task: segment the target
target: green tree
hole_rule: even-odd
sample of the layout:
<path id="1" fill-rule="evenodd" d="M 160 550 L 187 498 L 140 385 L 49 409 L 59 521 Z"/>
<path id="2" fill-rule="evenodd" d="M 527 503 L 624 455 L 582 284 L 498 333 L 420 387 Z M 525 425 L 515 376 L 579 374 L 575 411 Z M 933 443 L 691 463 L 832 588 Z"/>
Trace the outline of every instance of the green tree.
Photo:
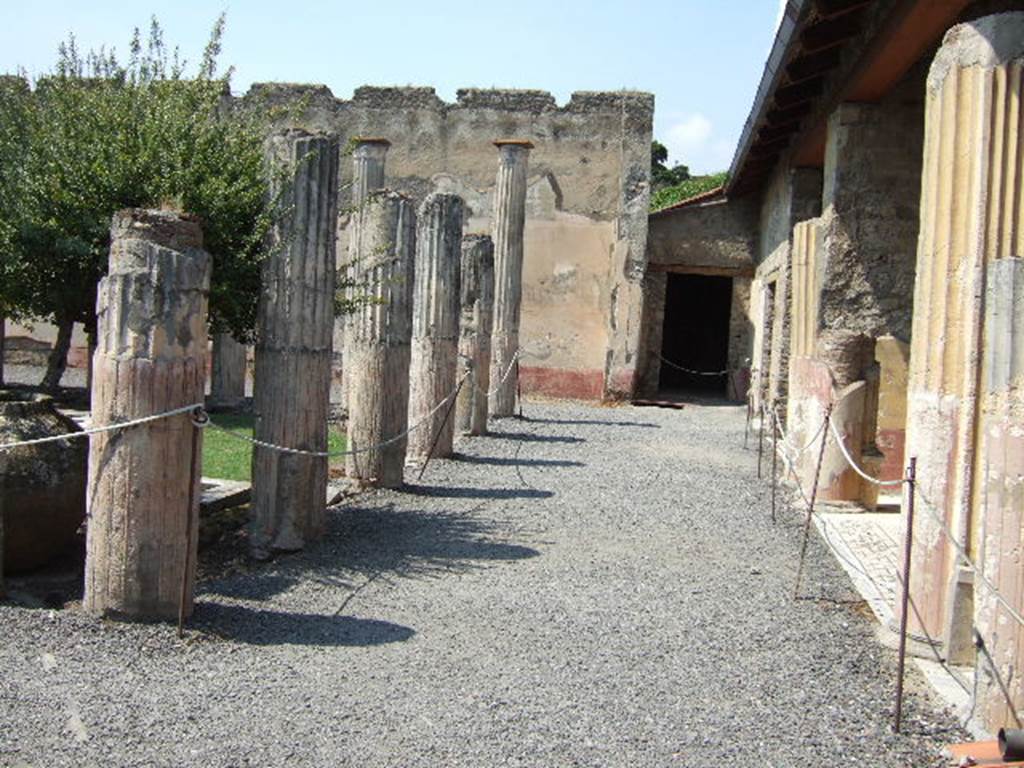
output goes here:
<path id="1" fill-rule="evenodd" d="M 112 50 L 80 54 L 73 37 L 60 46 L 55 71 L 38 81 L 30 98 L 21 98 L 17 88 L 0 88 L 0 162 L 15 156 L 14 172 L 0 174 L 0 243 L 5 262 L 0 274 L 0 309 L 12 316 L 39 318 L 57 323 L 61 338 L 43 383 L 53 386 L 60 380 L 72 322 L 82 322 L 90 335 L 95 331 L 96 285 L 107 269 L 110 221 L 114 212 L 125 207 L 165 207 L 196 215 L 203 226 L 205 245 L 215 259 L 210 301 L 211 324 L 244 340 L 251 336 L 255 315 L 263 239 L 272 221 L 262 143 L 273 118 L 266 110 L 235 110 L 228 95 L 231 71 L 216 73 L 224 22 L 223 15 L 216 22 L 196 73 L 186 77 L 186 63 L 167 49 L 160 26 L 154 18 L 145 47 L 136 29 L 127 63 L 121 64 Z"/>
<path id="2" fill-rule="evenodd" d="M 31 96 L 26 79 L 21 77 L 3 76 L 0 80 L 0 385 L 3 385 L 4 318 L 17 316 L 17 308 L 29 303 L 17 278 L 16 262 L 13 256 L 18 234 L 18 213 L 24 209 L 24 171 L 28 149 L 28 113 Z"/>
<path id="3" fill-rule="evenodd" d="M 656 192 L 667 187 L 679 184 L 689 179 L 690 175 L 688 167 L 678 163 L 670 168 L 666 165 L 669 154 L 667 147 L 655 139 L 652 143 L 651 156 L 651 171 L 652 191 Z"/>

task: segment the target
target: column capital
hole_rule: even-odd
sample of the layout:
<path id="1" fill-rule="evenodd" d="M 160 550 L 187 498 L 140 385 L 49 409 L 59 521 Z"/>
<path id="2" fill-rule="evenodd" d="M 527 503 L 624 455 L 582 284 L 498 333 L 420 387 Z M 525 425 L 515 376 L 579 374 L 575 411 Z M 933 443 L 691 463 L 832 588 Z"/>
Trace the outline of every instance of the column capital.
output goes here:
<path id="1" fill-rule="evenodd" d="M 534 148 L 534 144 L 526 139 L 507 138 L 505 139 L 498 139 L 493 141 L 493 144 L 500 149 L 507 147 L 519 148 L 522 149 L 529 150 Z"/>
<path id="2" fill-rule="evenodd" d="M 951 69 L 978 66 L 984 69 L 993 69 L 1024 57 L 1024 12 L 1014 11 L 985 16 L 953 26 L 946 34 L 929 71 L 927 86 L 934 91 L 941 87 Z"/>
<path id="3" fill-rule="evenodd" d="M 350 140 L 351 143 L 357 147 L 372 146 L 380 146 L 386 148 L 390 147 L 391 143 L 388 139 L 381 137 L 354 136 Z"/>

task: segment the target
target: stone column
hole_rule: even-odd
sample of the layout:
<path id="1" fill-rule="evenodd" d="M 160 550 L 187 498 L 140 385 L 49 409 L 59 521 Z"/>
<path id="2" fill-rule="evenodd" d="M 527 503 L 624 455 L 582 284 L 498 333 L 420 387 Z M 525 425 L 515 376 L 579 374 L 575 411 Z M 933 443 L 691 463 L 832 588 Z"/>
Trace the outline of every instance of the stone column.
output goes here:
<path id="1" fill-rule="evenodd" d="M 370 195 L 363 206 L 353 216 L 350 243 L 350 276 L 354 286 L 351 291 L 362 295 L 357 311 L 346 321 L 345 344 L 347 361 L 348 447 L 361 452 L 347 458 L 346 469 L 347 476 L 363 483 L 387 487 L 402 486 L 407 440 L 402 436 L 408 425 L 409 377 L 416 224 L 415 210 L 409 198 L 393 191 L 380 191 Z"/>
<path id="2" fill-rule="evenodd" d="M 98 325 L 92 396 L 93 427 L 152 415 L 203 401 L 205 376 L 207 303 L 212 260 L 202 249 L 202 233 L 197 222 L 169 212 L 131 209 L 116 213 L 112 221 L 109 272 L 99 283 L 97 305 Z M 90 440 L 87 501 L 88 522 L 84 609 L 92 614 L 154 619 L 176 619 L 185 581 L 185 614 L 191 614 L 197 547 L 201 436 L 192 455 L 194 430 L 189 413 L 118 431 L 95 434 Z"/>
<path id="3" fill-rule="evenodd" d="M 268 443 L 313 452 L 326 452 L 334 309 L 335 235 L 337 200 L 338 144 L 336 137 L 293 130 L 270 137 L 270 160 L 287 168 L 285 187 L 281 191 L 283 216 L 270 234 L 258 310 L 254 385 L 255 437 Z M 263 558 L 275 551 L 295 551 L 322 534 L 325 524 L 327 458 L 253 448 L 252 526 L 249 546 L 254 557 Z"/>
<path id="4" fill-rule="evenodd" d="M 522 296 L 523 246 L 525 223 L 525 206 L 529 151 L 533 146 L 529 141 L 508 139 L 494 142 L 500 151 L 493 215 L 495 278 L 494 315 L 492 338 L 492 372 L 499 378 L 505 374 L 519 350 L 519 331 Z M 490 412 L 493 417 L 499 418 L 513 416 L 518 380 L 517 370 L 512 370 L 491 400 Z"/>
<path id="5" fill-rule="evenodd" d="M 455 415 L 456 430 L 461 434 L 476 436 L 486 434 L 488 405 L 486 393 L 490 388 L 491 331 L 493 318 L 494 278 L 494 247 L 491 237 L 484 235 L 470 235 L 463 238 L 461 260 L 461 309 L 459 347 L 460 373 L 468 376 L 458 397 Z"/>
<path id="6" fill-rule="evenodd" d="M 410 380 L 409 424 L 418 424 L 445 398 L 451 394 L 456 385 L 460 306 L 460 267 L 464 202 L 457 195 L 434 193 L 425 199 L 418 212 Z M 453 450 L 454 421 L 447 407 L 443 407 L 409 436 L 406 462 L 419 464 L 427 460 L 433 447 L 433 457 L 449 457 Z"/>
<path id="7" fill-rule="evenodd" d="M 1024 194 L 1020 170 L 1024 157 L 1021 121 L 1024 102 L 1024 13 L 1012 12 L 985 17 L 951 28 L 935 58 L 927 80 L 925 144 L 909 379 L 906 456 L 917 456 L 920 512 L 915 518 L 913 597 L 928 633 L 944 640 L 953 659 L 975 624 L 996 667 L 996 674 L 982 654 L 977 654 L 977 713 L 987 731 L 1015 724 L 1000 689 L 1000 677 L 1018 711 L 1024 706 L 1024 680 L 1020 673 L 1020 650 L 1024 645 L 1024 629 L 975 576 L 972 615 L 970 578 L 933 515 L 937 515 L 980 564 L 984 574 L 1018 612 L 1024 612 L 1024 594 L 1020 558 L 1024 520 L 1024 334 L 1024 227 L 1019 201 Z"/>
<path id="8" fill-rule="evenodd" d="M 363 204 L 369 194 L 384 188 L 385 184 L 385 162 L 390 143 L 387 139 L 376 137 L 355 137 L 352 141 L 354 146 L 352 155 L 353 159 L 352 203 L 355 207 Z"/>
<path id="9" fill-rule="evenodd" d="M 351 197 L 351 210 L 355 211 L 363 204 L 370 193 L 385 188 L 385 162 L 390 143 L 387 139 L 376 137 L 353 137 L 352 142 L 353 148 L 352 155 L 353 159 Z M 345 318 L 343 314 L 335 319 L 334 358 L 341 371 L 339 399 L 344 407 L 347 402 L 347 382 L 344 356 Z"/>
<path id="10" fill-rule="evenodd" d="M 211 407 L 224 408 L 235 408 L 244 400 L 247 359 L 246 346 L 238 342 L 228 333 L 215 333 L 213 339 L 211 373 L 211 389 L 208 402 Z"/>

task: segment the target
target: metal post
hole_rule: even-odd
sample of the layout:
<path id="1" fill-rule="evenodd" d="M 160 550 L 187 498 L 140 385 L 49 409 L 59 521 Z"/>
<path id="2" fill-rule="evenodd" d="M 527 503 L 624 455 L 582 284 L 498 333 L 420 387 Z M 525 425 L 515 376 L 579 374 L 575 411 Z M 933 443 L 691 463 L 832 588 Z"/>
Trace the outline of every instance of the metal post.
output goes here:
<path id="1" fill-rule="evenodd" d="M 179 639 L 183 638 L 185 617 L 188 594 L 189 572 L 191 561 L 191 543 L 193 528 L 193 509 L 195 502 L 195 491 L 197 479 L 197 466 L 198 462 L 200 427 L 193 423 L 192 427 L 191 454 L 191 461 L 186 519 L 185 555 L 180 594 L 179 605 L 177 635 Z"/>
<path id="2" fill-rule="evenodd" d="M 778 429 L 779 429 L 775 407 L 773 405 L 772 414 L 772 464 L 771 487 L 771 518 L 773 525 L 776 521 L 777 472 Z"/>
<path id="3" fill-rule="evenodd" d="M 519 362 L 518 355 L 515 361 L 515 369 L 517 390 L 518 414 L 519 419 L 523 419 L 522 398 L 522 392 Z"/>
<path id="4" fill-rule="evenodd" d="M 762 475 L 763 438 L 763 431 L 765 416 L 765 410 L 762 403 L 761 414 L 759 421 L 758 444 L 757 478 L 761 479 Z"/>
<path id="5" fill-rule="evenodd" d="M 441 435 L 447 423 L 450 418 L 459 394 L 466 380 L 464 375 L 460 380 L 446 410 L 444 418 L 435 433 L 434 439 L 429 452 L 421 468 L 417 477 L 417 483 L 421 480 L 426 469 L 429 464 Z"/>
<path id="6" fill-rule="evenodd" d="M 746 401 L 746 419 L 744 439 L 744 448 L 748 449 L 748 442 L 750 427 L 752 416 L 752 412 L 751 391 L 753 390 L 748 389 Z"/>
<path id="7" fill-rule="evenodd" d="M 916 487 L 916 457 L 911 457 L 907 468 L 906 481 L 908 489 L 907 518 L 905 537 L 900 625 L 896 700 L 894 718 L 894 731 L 900 734 L 901 728 L 907 632 L 912 550 Z"/>
<path id="8" fill-rule="evenodd" d="M 829 403 L 826 409 L 819 452 L 811 494 L 804 526 L 803 537 L 794 592 L 794 599 L 797 599 L 801 583 L 809 535 L 810 524 L 813 516 L 825 446 L 829 436 L 829 423 L 834 403 Z"/>

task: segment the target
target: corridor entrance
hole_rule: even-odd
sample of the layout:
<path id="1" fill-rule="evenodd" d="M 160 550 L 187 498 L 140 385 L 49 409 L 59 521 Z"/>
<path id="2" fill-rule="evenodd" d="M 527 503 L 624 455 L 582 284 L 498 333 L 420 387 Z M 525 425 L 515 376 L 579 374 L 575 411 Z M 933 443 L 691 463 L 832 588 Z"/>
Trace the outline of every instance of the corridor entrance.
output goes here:
<path id="1" fill-rule="evenodd" d="M 724 371 L 727 367 L 732 286 L 732 277 L 669 273 L 667 277 L 659 388 L 662 392 L 684 390 L 726 396 L 727 374 L 699 375 L 682 370 L 706 372 Z"/>

